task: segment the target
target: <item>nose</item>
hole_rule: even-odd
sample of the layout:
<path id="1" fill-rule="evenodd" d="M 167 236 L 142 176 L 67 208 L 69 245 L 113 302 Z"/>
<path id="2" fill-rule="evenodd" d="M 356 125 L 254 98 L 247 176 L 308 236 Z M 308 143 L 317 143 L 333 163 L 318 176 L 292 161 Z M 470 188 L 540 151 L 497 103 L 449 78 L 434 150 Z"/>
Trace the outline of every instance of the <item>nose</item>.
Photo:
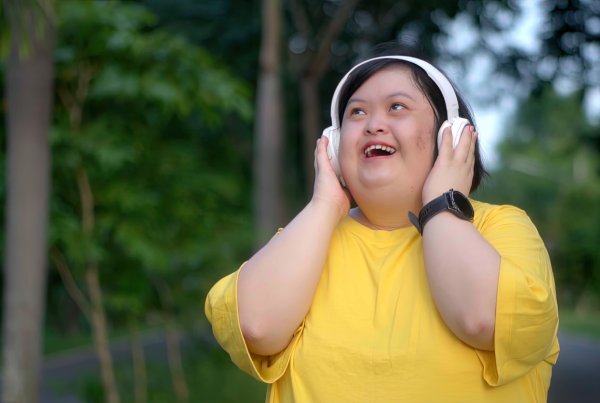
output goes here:
<path id="1" fill-rule="evenodd" d="M 366 124 L 365 129 L 365 133 L 368 135 L 382 134 L 386 132 L 386 126 L 384 120 L 380 117 L 376 115 L 372 115 L 369 119 Z"/>

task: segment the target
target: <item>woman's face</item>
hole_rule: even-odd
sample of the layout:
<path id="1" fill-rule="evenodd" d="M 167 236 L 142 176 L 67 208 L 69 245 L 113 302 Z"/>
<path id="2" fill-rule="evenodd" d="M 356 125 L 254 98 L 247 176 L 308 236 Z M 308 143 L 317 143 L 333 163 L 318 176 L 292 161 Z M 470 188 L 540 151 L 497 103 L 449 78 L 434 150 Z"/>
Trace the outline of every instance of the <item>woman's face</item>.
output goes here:
<path id="1" fill-rule="evenodd" d="M 374 190 L 383 189 L 407 196 L 407 192 L 420 194 L 424 182 L 432 166 L 435 143 L 434 125 L 435 119 L 433 110 L 424 93 L 413 81 L 412 74 L 408 68 L 396 65 L 385 68 L 376 73 L 363 83 L 350 98 L 342 118 L 339 156 L 342 174 L 354 198 L 360 203 L 361 195 Z"/>

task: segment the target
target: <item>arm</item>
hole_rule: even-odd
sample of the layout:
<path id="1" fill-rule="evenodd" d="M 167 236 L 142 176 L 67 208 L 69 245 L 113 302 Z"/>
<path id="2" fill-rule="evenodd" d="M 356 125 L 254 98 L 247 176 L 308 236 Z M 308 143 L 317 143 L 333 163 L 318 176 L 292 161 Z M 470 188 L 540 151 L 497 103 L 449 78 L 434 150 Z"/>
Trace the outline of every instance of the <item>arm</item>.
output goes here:
<path id="1" fill-rule="evenodd" d="M 238 283 L 238 297 L 240 324 L 244 338 L 250 351 L 260 355 L 272 355 L 284 349 L 308 311 L 325 262 L 331 236 L 338 222 L 349 210 L 349 200 L 339 183 L 327 156 L 327 139 L 318 141 L 315 153 L 316 176 L 313 197 L 306 207 L 276 236 L 251 258 L 240 272 Z"/>
<path id="2" fill-rule="evenodd" d="M 428 222 L 423 237 L 423 245 L 426 271 L 433 298 L 447 326 L 464 342 L 478 349 L 494 350 L 494 334 L 496 299 L 500 261 L 500 257 L 496 250 L 482 237 L 471 223 L 460 219 L 447 212 L 439 214 Z"/>
<path id="3" fill-rule="evenodd" d="M 423 245 L 426 273 L 434 301 L 443 319 L 452 332 L 464 342 L 478 349 L 494 350 L 494 335 L 496 300 L 500 262 L 500 255 L 481 235 L 471 223 L 460 219 L 447 212 L 443 212 L 432 218 L 427 224 L 423 233 Z M 423 188 L 423 200 L 424 204 L 453 187 L 468 195 L 472 177 L 476 136 L 471 127 L 461 140 L 456 149 L 452 149 L 449 135 L 445 134 L 438 158 Z"/>

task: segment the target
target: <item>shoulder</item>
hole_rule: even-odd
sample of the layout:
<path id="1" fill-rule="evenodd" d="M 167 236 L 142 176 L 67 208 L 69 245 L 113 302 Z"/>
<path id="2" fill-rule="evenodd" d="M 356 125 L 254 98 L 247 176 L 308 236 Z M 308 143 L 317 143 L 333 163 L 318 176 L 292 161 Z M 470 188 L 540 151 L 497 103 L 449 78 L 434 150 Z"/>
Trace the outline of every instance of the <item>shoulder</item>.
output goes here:
<path id="1" fill-rule="evenodd" d="M 522 209 L 513 205 L 499 205 L 487 203 L 471 199 L 472 204 L 475 212 L 474 220 L 474 224 L 481 233 L 491 229 L 500 230 L 506 230 L 513 231 L 518 230 L 535 233 L 537 235 L 537 229 L 527 213 Z"/>
<path id="2" fill-rule="evenodd" d="M 499 215 L 504 216 L 527 216 L 527 213 L 519 207 L 513 205 L 503 204 L 501 205 L 488 203 L 473 199 L 469 199 L 474 209 L 476 217 L 484 218 L 490 216 L 495 216 Z"/>

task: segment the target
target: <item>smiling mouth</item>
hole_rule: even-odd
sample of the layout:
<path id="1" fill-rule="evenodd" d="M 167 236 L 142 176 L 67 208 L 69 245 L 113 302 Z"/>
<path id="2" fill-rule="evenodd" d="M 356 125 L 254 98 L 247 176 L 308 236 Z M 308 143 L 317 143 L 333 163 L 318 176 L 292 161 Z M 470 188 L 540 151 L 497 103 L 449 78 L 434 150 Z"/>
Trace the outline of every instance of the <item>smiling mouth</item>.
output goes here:
<path id="1" fill-rule="evenodd" d="M 396 149 L 392 147 L 380 145 L 372 145 L 364 149 L 364 154 L 366 158 L 376 157 L 381 156 L 388 156 L 394 154 L 396 151 Z"/>

